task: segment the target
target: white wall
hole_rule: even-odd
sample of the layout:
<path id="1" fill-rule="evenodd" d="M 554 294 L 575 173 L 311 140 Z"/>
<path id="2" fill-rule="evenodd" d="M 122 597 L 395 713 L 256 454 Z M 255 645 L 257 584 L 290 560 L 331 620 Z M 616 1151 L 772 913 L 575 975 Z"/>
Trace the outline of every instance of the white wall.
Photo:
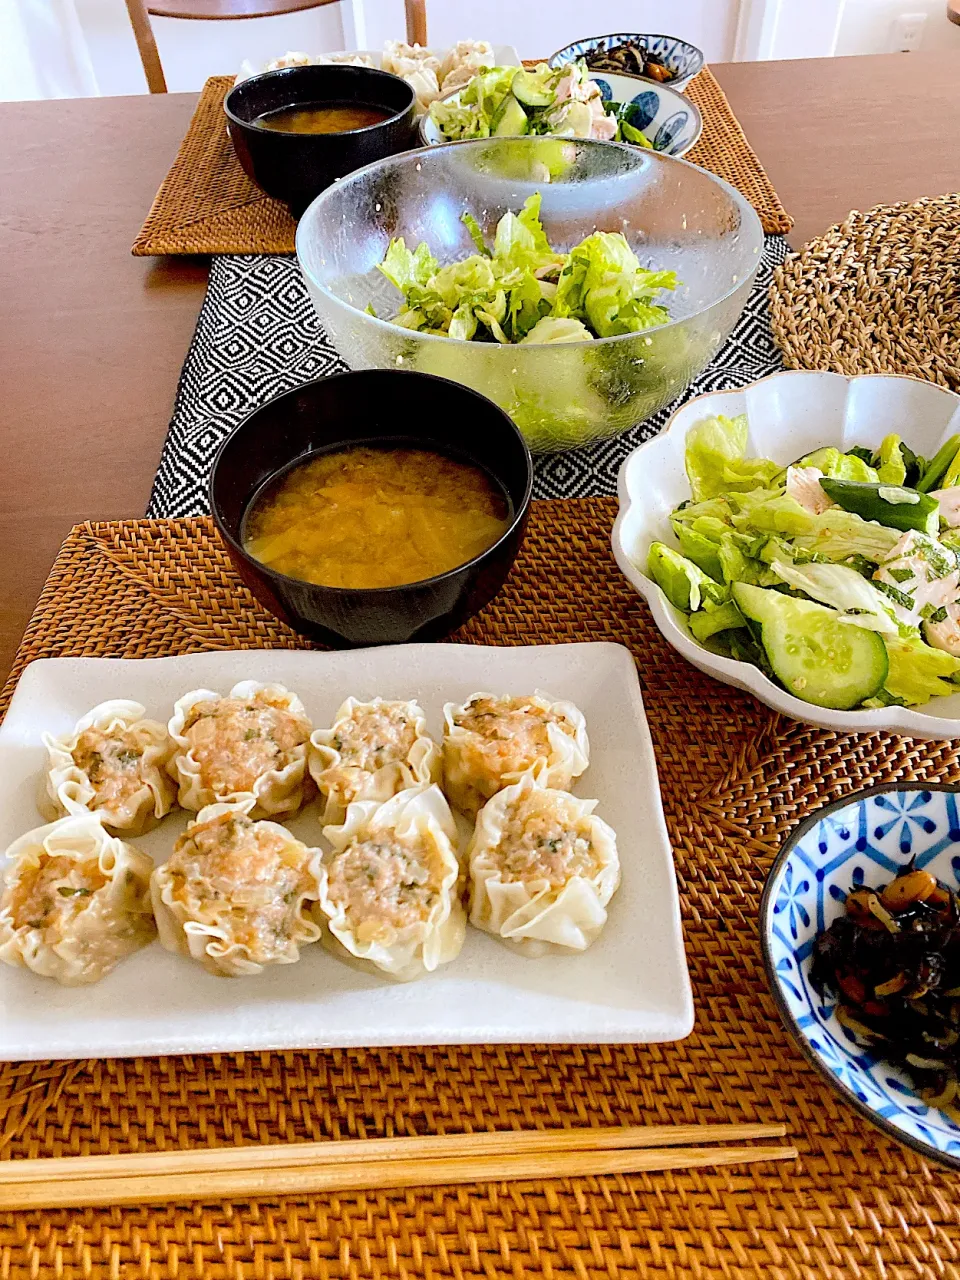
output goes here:
<path id="1" fill-rule="evenodd" d="M 45 0 L 41 3 L 30 3 L 26 0 L 0 0 L 0 101 L 74 97 L 96 95 L 97 87 L 91 60 L 72 0 Z"/>
<path id="2" fill-rule="evenodd" d="M 732 56 L 740 0 L 592 0 L 585 4 L 583 0 L 480 0 L 427 0 L 429 43 L 443 45 L 467 37 L 514 45 L 523 58 L 545 57 L 561 46 L 586 36 L 624 30 L 672 34 L 692 40 L 711 61 L 729 60 Z M 367 32 L 367 47 L 376 48 L 404 31 L 403 0 L 360 0 Z"/>
<path id="3" fill-rule="evenodd" d="M 198 90 L 209 75 L 235 73 L 244 59 L 265 61 L 292 49 L 319 52 L 343 48 L 343 35 L 338 3 L 317 9 L 266 19 L 208 22 L 151 18 L 169 91 Z M 147 89 L 124 0 L 75 0 L 100 92 L 106 95 L 143 93 Z"/>
<path id="4" fill-rule="evenodd" d="M 927 13 L 920 51 L 951 47 L 960 49 L 960 27 L 946 19 L 946 0 L 845 0 L 836 40 L 835 51 L 838 55 L 896 52 L 895 43 L 891 43 L 893 21 L 901 14 Z M 897 87 L 904 90 L 906 84 Z M 922 67 L 919 73 L 922 79 Z"/>
<path id="5" fill-rule="evenodd" d="M 845 0 L 741 0 L 739 21 L 735 45 L 735 59 L 745 61 L 758 60 L 826 57 L 833 55 L 837 32 Z"/>
<path id="6" fill-rule="evenodd" d="M 516 46 L 522 57 L 545 56 L 562 45 L 587 34 L 636 28 L 685 36 L 703 48 L 710 62 L 741 58 L 787 58 L 888 52 L 892 20 L 901 13 L 927 12 L 922 49 L 960 45 L 960 28 L 946 21 L 944 0 L 593 0 L 589 6 L 575 0 L 427 0 L 430 42 L 441 45 L 468 36 Z M 366 28 L 365 46 L 375 48 L 404 32 L 403 0 L 344 0 L 350 7 L 341 21 L 340 4 L 270 19 L 212 23 L 153 19 L 154 29 L 170 90 L 197 90 L 208 75 L 234 72 L 245 58 L 262 61 L 294 48 L 315 52 L 342 48 L 355 15 Z M 109 94 L 143 93 L 146 86 L 123 0 L 75 0 L 100 93 Z M 0 76 L 0 96 L 44 96 L 57 90 L 5 89 Z M 0 41 L 0 61 L 16 56 L 9 32 Z M 0 0 L 1 17 L 7 0 Z"/>

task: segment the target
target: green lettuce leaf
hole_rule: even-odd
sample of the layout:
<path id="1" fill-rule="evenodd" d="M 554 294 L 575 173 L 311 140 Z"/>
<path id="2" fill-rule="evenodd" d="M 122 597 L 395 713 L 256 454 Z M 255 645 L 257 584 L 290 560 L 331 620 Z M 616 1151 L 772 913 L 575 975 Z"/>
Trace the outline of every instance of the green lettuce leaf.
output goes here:
<path id="1" fill-rule="evenodd" d="M 674 524 L 681 523 L 695 526 L 707 536 L 711 536 L 718 542 L 720 534 L 713 535 L 707 531 L 709 526 L 700 527 L 700 521 L 711 521 L 733 528 L 733 519 L 736 513 L 732 501 L 732 496 L 721 495 L 699 502 L 687 501 L 680 504 L 671 515 L 671 520 Z"/>
<path id="2" fill-rule="evenodd" d="M 719 541 L 706 536 L 691 526 L 676 522 L 674 529 L 679 542 L 681 551 L 701 569 L 711 577 L 718 581 L 723 580 L 723 572 L 719 552 Z"/>
<path id="3" fill-rule="evenodd" d="M 899 627 L 881 592 L 852 568 L 834 563 L 810 563 L 802 566 L 775 559 L 769 567 L 786 584 L 835 609 L 856 625 L 888 635 L 899 635 Z"/>
<path id="4" fill-rule="evenodd" d="M 476 106 L 480 122 L 486 125 L 489 130 L 493 118 L 499 106 L 510 91 L 515 76 L 519 68 L 515 66 L 502 66 L 483 71 L 472 79 L 458 95 L 460 103 L 465 106 Z"/>
<path id="5" fill-rule="evenodd" d="M 554 264 L 561 265 L 564 260 L 563 255 L 555 254 L 551 249 L 539 219 L 541 196 L 537 193 L 528 198 L 519 214 L 508 212 L 499 221 L 496 229 L 493 256 L 501 274 L 517 267 L 535 269 Z"/>
<path id="6" fill-rule="evenodd" d="M 438 264 L 425 243 L 420 243 L 414 251 L 408 250 L 402 237 L 391 240 L 382 263 L 378 264 L 378 268 L 401 292 L 406 293 L 413 285 L 425 286 L 438 269 Z"/>
<path id="7" fill-rule="evenodd" d="M 521 211 L 517 216 L 517 220 L 521 225 L 531 236 L 535 250 L 549 257 L 560 257 L 560 255 L 555 255 L 546 236 L 540 220 L 540 214 L 542 202 L 542 196 L 540 192 L 536 192 L 525 201 Z"/>
<path id="8" fill-rule="evenodd" d="M 889 671 L 884 687 L 891 696 L 907 705 L 922 705 L 934 697 L 958 693 L 957 683 L 951 683 L 960 673 L 960 659 L 926 644 L 920 639 L 885 636 L 884 640 L 889 658 Z"/>
<path id="9" fill-rule="evenodd" d="M 894 434 L 889 434 L 882 441 L 876 456 L 878 478 L 881 483 L 897 486 L 902 486 L 906 483 L 907 471 L 906 462 L 903 455 L 900 436 Z"/>
<path id="10" fill-rule="evenodd" d="M 478 328 L 478 322 L 473 307 L 467 303 L 463 303 L 456 308 L 450 321 L 448 336 L 462 340 L 469 340 L 473 338 Z"/>
<path id="11" fill-rule="evenodd" d="M 483 118 L 478 105 L 464 104 L 462 94 L 459 101 L 449 101 L 437 100 L 430 106 L 429 115 L 440 131 L 443 137 L 449 140 L 457 140 L 490 137 L 490 126 Z"/>
<path id="12" fill-rule="evenodd" d="M 724 631 L 740 629 L 746 627 L 746 622 L 737 605 L 731 600 L 718 605 L 706 601 L 703 609 L 691 614 L 689 621 L 691 633 L 701 643 Z"/>
<path id="13" fill-rule="evenodd" d="M 762 561 L 746 553 L 739 534 L 732 532 L 723 536 L 720 541 L 718 554 L 721 566 L 722 580 L 726 583 L 741 582 L 764 587 L 779 585 L 779 577 Z"/>
<path id="14" fill-rule="evenodd" d="M 663 591 L 669 601 L 684 612 L 696 612 L 707 599 L 713 603 L 723 603 L 728 597 L 728 590 L 712 579 L 690 560 L 662 542 L 654 542 L 650 548 L 647 565 L 648 574 Z"/>
<path id="15" fill-rule="evenodd" d="M 747 437 L 747 420 L 745 414 L 733 419 L 718 415 L 695 424 L 686 437 L 685 464 L 694 500 L 698 503 L 733 491 L 745 491 L 769 487 L 784 471 L 777 463 L 764 459 L 744 459 Z"/>
<path id="16" fill-rule="evenodd" d="M 816 516 L 786 494 L 771 494 L 759 490 L 754 493 L 737 497 L 742 509 L 730 516 L 736 528 L 793 538 L 795 547 L 815 553 L 832 561 L 842 561 L 851 556 L 860 555 L 876 564 L 889 553 L 900 537 L 899 531 L 867 521 L 836 506 Z"/>
<path id="17" fill-rule="evenodd" d="M 588 341 L 592 338 L 589 331 L 580 321 L 570 318 L 544 317 L 538 321 L 522 340 L 522 344 L 541 344 Z"/>
<path id="18" fill-rule="evenodd" d="M 479 255 L 471 255 L 466 259 L 438 270 L 429 280 L 429 287 L 436 292 L 447 306 L 454 309 L 470 296 L 478 303 L 495 294 L 499 287 L 490 259 Z"/>
<path id="19" fill-rule="evenodd" d="M 490 251 L 486 245 L 481 227 L 477 221 L 468 211 L 461 215 L 461 220 L 469 232 L 479 254 L 490 257 Z"/>
<path id="20" fill-rule="evenodd" d="M 817 467 L 826 477 L 853 481 L 876 482 L 878 477 L 876 471 L 855 453 L 845 453 L 834 447 L 823 447 L 806 456 L 795 465 L 802 467 Z"/>
<path id="21" fill-rule="evenodd" d="M 554 303 L 554 313 L 559 316 L 573 316 L 589 324 L 598 336 L 605 337 L 644 330 L 666 322 L 669 317 L 666 309 L 652 300 L 656 293 L 676 288 L 676 274 L 670 271 L 649 271 L 642 267 L 623 235 L 619 233 L 596 232 L 572 250 L 561 273 Z"/>
<path id="22" fill-rule="evenodd" d="M 506 291 L 507 301 L 507 312 L 505 327 L 512 342 L 522 342 L 527 336 L 550 311 L 550 303 L 544 296 L 541 283 L 530 269 L 522 270 L 518 269 L 501 278 L 500 284 Z M 532 341 L 550 341 L 547 337 Z M 588 339 L 593 335 L 587 334 Z"/>

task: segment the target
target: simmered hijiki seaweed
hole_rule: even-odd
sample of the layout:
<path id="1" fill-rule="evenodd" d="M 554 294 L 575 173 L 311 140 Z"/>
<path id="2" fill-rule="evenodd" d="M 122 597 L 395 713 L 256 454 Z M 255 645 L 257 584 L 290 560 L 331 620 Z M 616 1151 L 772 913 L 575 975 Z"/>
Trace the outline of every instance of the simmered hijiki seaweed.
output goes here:
<path id="1" fill-rule="evenodd" d="M 846 898 L 845 912 L 818 936 L 814 944 L 811 982 L 818 991 L 835 993 L 839 999 L 836 1014 L 841 1023 L 869 1043 L 878 1056 L 908 1071 L 923 1100 L 960 1118 L 957 1096 L 960 1071 L 960 906 L 956 893 L 911 862 L 897 877 L 881 888 L 854 887 Z"/>
<path id="2" fill-rule="evenodd" d="M 655 56 L 649 53 L 642 42 L 628 39 L 606 50 L 598 49 L 587 54 L 585 59 L 588 67 L 592 70 L 606 71 L 614 73 L 639 75 L 661 82 L 667 82 L 676 79 L 676 73 Z"/>

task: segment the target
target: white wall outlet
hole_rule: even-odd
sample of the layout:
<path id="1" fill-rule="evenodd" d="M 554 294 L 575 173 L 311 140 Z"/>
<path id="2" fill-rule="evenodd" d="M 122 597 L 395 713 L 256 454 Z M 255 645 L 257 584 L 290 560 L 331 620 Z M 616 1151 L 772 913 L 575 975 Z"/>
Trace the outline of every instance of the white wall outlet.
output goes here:
<path id="1" fill-rule="evenodd" d="M 924 12 L 902 13 L 891 22 L 889 52 L 902 52 L 913 51 L 919 48 L 922 42 L 923 34 L 928 15 Z"/>

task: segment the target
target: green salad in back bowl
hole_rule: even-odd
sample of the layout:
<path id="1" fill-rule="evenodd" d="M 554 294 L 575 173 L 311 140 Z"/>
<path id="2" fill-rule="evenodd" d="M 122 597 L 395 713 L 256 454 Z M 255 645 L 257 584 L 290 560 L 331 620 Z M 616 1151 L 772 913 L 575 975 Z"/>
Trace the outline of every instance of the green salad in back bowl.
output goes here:
<path id="1" fill-rule="evenodd" d="M 693 147 L 702 132 L 702 119 L 696 104 L 664 85 L 641 85 L 628 77 L 607 73 L 595 77 L 581 60 L 551 68 L 545 63 L 535 67 L 500 66 L 481 70 L 464 86 L 434 102 L 420 123 L 421 138 L 427 146 L 458 140 L 528 135 L 574 137 L 623 142 L 681 157 Z"/>
<path id="2" fill-rule="evenodd" d="M 513 417 L 533 450 L 569 449 L 618 434 L 650 416 L 683 392 L 727 337 L 744 307 L 763 244 L 757 215 L 739 193 L 701 169 L 647 150 L 580 139 L 521 137 L 455 143 L 380 161 L 345 178 L 318 198 L 300 221 L 296 248 L 307 286 L 323 326 L 352 367 L 407 367 L 455 379 L 490 397 Z"/>

